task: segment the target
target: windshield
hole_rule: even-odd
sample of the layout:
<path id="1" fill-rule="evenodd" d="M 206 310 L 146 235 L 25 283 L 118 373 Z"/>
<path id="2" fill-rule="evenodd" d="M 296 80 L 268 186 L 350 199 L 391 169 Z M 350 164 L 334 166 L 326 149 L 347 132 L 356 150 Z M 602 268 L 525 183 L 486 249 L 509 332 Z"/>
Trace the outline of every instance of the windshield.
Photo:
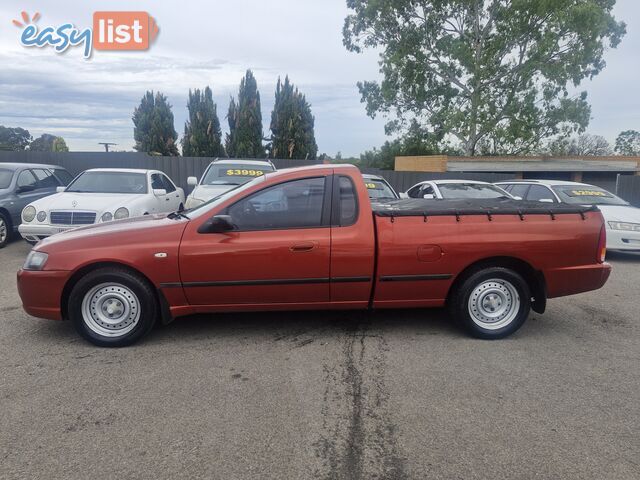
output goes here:
<path id="1" fill-rule="evenodd" d="M 142 173 L 115 172 L 93 171 L 89 171 L 83 173 L 79 176 L 67 187 L 66 192 L 87 193 L 105 193 L 128 194 L 146 194 L 148 191 L 146 174 Z"/>
<path id="2" fill-rule="evenodd" d="M 397 199 L 398 197 L 389 185 L 384 181 L 377 179 L 372 179 L 366 178 L 364 179 L 368 194 L 370 199 Z"/>
<path id="3" fill-rule="evenodd" d="M 201 182 L 201 185 L 240 185 L 252 180 L 269 172 L 276 171 L 270 164 L 258 165 L 234 164 L 226 163 L 224 164 L 211 164 Z"/>
<path id="4" fill-rule="evenodd" d="M 555 186 L 551 188 L 559 195 L 561 201 L 565 203 L 575 204 L 602 205 L 618 205 L 620 206 L 629 205 L 629 203 L 607 191 L 598 187 L 592 186 L 577 186 L 568 185 L 564 186 Z"/>
<path id="5" fill-rule="evenodd" d="M 503 198 L 511 198 L 506 192 L 499 188 L 492 185 L 484 184 L 450 183 L 452 184 L 437 184 L 438 188 L 445 199 L 480 199 Z"/>
<path id="6" fill-rule="evenodd" d="M 13 171 L 11 170 L 4 169 L 0 169 L 0 189 L 5 189 L 9 187 L 10 186 L 13 175 Z"/>
<path id="7" fill-rule="evenodd" d="M 193 219 L 207 213 L 212 208 L 238 193 L 242 192 L 256 184 L 265 180 L 265 177 L 258 177 L 250 181 L 241 185 L 239 185 L 207 201 L 200 205 L 191 209 L 185 210 L 182 213 L 186 215 L 188 218 Z"/>

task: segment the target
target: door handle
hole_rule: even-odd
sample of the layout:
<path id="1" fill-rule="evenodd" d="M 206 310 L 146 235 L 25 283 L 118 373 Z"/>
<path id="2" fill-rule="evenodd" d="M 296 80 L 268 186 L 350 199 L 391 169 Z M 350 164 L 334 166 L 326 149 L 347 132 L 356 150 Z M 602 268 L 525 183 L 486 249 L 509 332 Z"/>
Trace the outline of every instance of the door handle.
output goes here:
<path id="1" fill-rule="evenodd" d="M 305 243 L 301 243 L 295 244 L 290 247 L 290 251 L 296 253 L 308 252 L 316 248 L 317 244 L 314 242 L 303 242 Z"/>

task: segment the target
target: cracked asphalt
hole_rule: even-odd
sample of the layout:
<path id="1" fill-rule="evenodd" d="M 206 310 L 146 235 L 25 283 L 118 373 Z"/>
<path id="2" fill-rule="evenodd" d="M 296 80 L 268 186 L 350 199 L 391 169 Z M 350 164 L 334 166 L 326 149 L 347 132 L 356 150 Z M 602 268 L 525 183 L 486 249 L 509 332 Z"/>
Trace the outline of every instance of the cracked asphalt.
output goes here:
<path id="1" fill-rule="evenodd" d="M 139 345 L 119 350 L 97 348 L 78 338 L 69 323 L 35 319 L 22 312 L 14 276 L 28 251 L 28 246 L 16 240 L 0 253 L 0 478 L 135 479 L 213 478 L 226 479 L 640 479 L 640 256 L 612 254 L 613 274 L 604 290 L 550 301 L 546 315 L 533 314 L 523 328 L 509 339 L 490 342 L 468 338 L 448 322 L 443 310 L 395 311 L 368 313 L 303 313 L 201 316 L 183 319 L 157 329 Z"/>

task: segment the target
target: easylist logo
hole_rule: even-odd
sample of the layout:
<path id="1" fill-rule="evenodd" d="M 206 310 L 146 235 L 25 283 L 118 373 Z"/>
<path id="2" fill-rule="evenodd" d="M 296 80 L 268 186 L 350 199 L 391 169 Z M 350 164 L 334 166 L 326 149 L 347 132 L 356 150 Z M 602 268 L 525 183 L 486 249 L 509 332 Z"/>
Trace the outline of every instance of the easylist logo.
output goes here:
<path id="1" fill-rule="evenodd" d="M 31 17 L 25 12 L 21 12 L 21 21 L 13 20 L 14 25 L 21 29 L 20 44 L 27 48 L 52 48 L 57 53 L 61 54 L 73 47 L 81 47 L 85 59 L 90 59 L 94 50 L 117 50 L 126 51 L 147 50 L 160 32 L 155 19 L 146 12 L 136 11 L 101 11 L 93 13 L 93 26 L 82 29 L 71 23 L 66 23 L 56 26 L 48 25 L 40 27 L 37 23 L 41 16 L 38 12 Z"/>

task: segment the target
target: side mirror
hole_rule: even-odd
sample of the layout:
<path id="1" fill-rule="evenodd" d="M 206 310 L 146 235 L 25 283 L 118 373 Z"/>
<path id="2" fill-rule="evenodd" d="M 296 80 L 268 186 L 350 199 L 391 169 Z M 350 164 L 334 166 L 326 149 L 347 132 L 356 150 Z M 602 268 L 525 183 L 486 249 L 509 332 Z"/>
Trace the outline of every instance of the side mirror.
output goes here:
<path id="1" fill-rule="evenodd" d="M 209 219 L 198 228 L 198 233 L 204 234 L 209 233 L 222 233 L 234 230 L 236 229 L 236 226 L 233 224 L 232 219 L 229 215 L 217 215 Z"/>
<path id="2" fill-rule="evenodd" d="M 188 186 L 192 186 L 194 187 L 198 185 L 198 181 L 197 177 L 191 176 L 187 178 L 187 182 Z"/>
<path id="3" fill-rule="evenodd" d="M 35 185 L 25 185 L 23 186 L 17 187 L 16 192 L 17 193 L 19 194 L 20 193 L 30 192 L 36 190 Z"/>
<path id="4" fill-rule="evenodd" d="M 56 187 L 56 193 L 61 193 L 65 192 L 66 188 L 65 186 L 60 186 Z"/>
<path id="5" fill-rule="evenodd" d="M 408 199 L 409 197 L 406 192 L 401 192 L 400 194 L 399 192 L 399 197 L 402 199 Z"/>
<path id="6" fill-rule="evenodd" d="M 539 202 L 544 203 L 554 203 L 554 201 L 553 200 L 548 198 L 543 198 L 545 199 L 540 199 Z"/>
<path id="7" fill-rule="evenodd" d="M 423 197 L 425 199 L 433 199 L 435 198 L 434 194 L 424 194 Z"/>
<path id="8" fill-rule="evenodd" d="M 153 194 L 158 197 L 163 196 L 164 196 L 167 194 L 166 189 L 153 189 Z"/>

